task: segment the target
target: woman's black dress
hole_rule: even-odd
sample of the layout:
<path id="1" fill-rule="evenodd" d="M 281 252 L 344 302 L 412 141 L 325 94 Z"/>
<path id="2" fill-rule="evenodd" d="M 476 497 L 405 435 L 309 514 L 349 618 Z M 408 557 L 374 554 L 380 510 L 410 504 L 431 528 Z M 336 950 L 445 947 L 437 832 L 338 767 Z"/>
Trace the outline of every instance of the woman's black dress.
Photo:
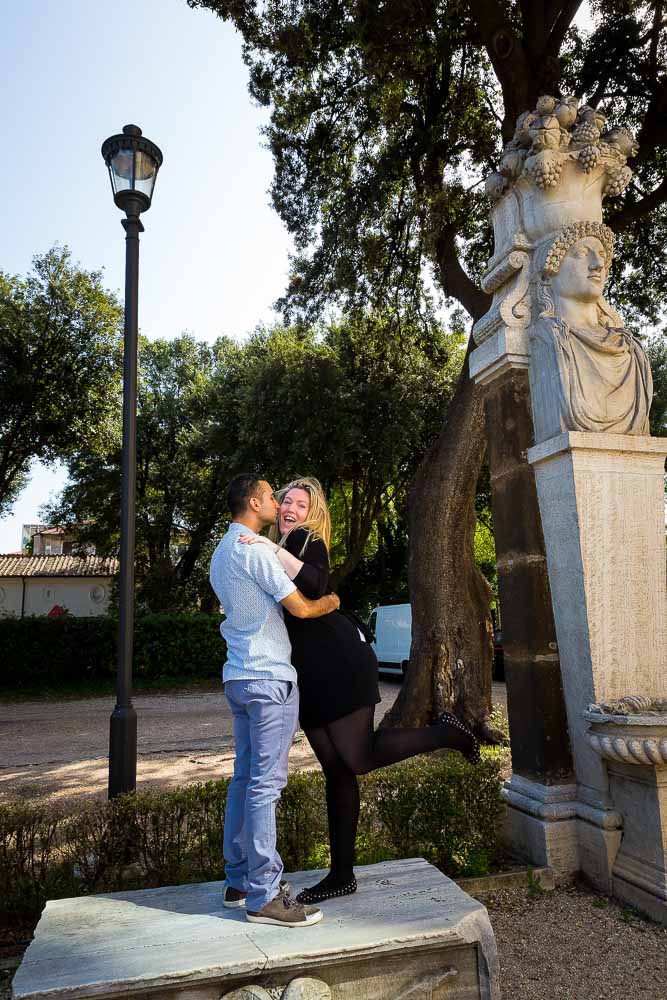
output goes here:
<path id="1" fill-rule="evenodd" d="M 300 695 L 300 723 L 303 728 L 319 728 L 364 706 L 374 705 L 380 701 L 377 660 L 371 646 L 361 638 L 357 628 L 342 612 L 334 612 L 315 619 L 298 619 L 285 610 L 284 617 L 292 647 L 292 662 L 297 672 Z M 316 599 L 330 592 L 328 550 L 319 538 L 311 538 L 305 550 L 301 552 L 307 533 L 305 528 L 297 528 L 288 535 L 285 548 L 305 564 L 293 581 L 306 598 Z"/>

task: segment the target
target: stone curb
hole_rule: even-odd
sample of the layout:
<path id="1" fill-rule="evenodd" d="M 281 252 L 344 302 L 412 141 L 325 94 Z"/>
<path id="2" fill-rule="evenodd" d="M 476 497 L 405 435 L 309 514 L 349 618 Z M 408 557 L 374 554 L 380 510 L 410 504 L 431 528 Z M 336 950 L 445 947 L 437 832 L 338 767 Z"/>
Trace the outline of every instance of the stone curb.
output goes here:
<path id="1" fill-rule="evenodd" d="M 495 874 L 474 878 L 465 878 L 455 880 L 461 889 L 474 897 L 478 893 L 524 887 L 528 887 L 530 883 L 530 873 L 535 882 L 539 881 L 540 890 L 551 891 L 555 889 L 556 884 L 554 871 L 550 868 L 526 868 L 513 871 Z"/>

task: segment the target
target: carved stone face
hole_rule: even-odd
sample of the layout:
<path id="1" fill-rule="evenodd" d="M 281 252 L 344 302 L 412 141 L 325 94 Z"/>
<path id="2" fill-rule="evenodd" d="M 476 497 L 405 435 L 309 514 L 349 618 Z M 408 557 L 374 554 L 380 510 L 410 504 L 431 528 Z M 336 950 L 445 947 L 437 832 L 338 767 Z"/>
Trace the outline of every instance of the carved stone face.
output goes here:
<path id="1" fill-rule="evenodd" d="M 605 252 L 602 244 L 596 237 L 590 236 L 581 239 L 574 244 L 563 259 L 558 273 L 552 278 L 552 287 L 557 297 L 584 302 L 597 301 L 602 295 L 607 273 Z"/>

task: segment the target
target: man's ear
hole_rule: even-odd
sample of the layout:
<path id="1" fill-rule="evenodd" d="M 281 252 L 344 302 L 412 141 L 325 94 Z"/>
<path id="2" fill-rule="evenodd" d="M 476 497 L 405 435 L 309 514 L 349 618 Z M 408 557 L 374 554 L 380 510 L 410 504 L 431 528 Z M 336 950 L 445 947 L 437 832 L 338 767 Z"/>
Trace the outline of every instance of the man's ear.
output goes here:
<path id="1" fill-rule="evenodd" d="M 261 504 L 261 499 L 254 496 L 250 496 L 248 501 L 248 505 L 253 511 L 257 512 Z"/>

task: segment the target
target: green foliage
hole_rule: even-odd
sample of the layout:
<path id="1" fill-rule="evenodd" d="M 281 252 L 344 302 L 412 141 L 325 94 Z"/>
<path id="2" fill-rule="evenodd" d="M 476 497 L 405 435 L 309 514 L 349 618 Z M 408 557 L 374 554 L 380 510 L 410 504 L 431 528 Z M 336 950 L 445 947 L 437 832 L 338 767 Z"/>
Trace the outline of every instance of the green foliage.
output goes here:
<path id="1" fill-rule="evenodd" d="M 67 866 L 63 862 L 59 847 L 60 835 L 64 825 L 63 811 L 51 806 L 36 806 L 19 802 L 0 806 L 0 897 L 2 909 L 6 912 L 38 913 L 47 898 L 66 895 L 71 883 Z"/>
<path id="2" fill-rule="evenodd" d="M 0 805 L 0 915 L 38 915 L 46 899 L 224 878 L 222 835 L 228 781 L 223 780 L 172 791 L 126 795 L 107 802 L 94 801 L 67 815 L 61 807 L 20 802 Z M 452 876 L 484 873 L 496 849 L 501 801 L 497 767 L 485 762 L 475 769 L 454 755 L 441 758 L 424 758 L 379 771 L 361 779 L 362 804 L 356 863 L 369 864 L 394 858 L 424 856 Z M 319 772 L 291 775 L 277 809 L 278 847 L 288 871 L 327 867 L 329 863 L 323 777 Z"/>
<path id="3" fill-rule="evenodd" d="M 274 205 L 294 237 L 299 252 L 293 261 L 287 305 L 309 315 L 320 314 L 327 304 L 389 303 L 396 309 L 414 308 L 422 318 L 432 299 L 430 267 L 439 281 L 444 231 L 465 231 L 472 202 L 481 214 L 483 199 L 479 192 L 467 192 L 462 183 L 461 158 L 473 172 L 490 159 L 496 144 L 496 125 L 487 108 L 484 85 L 489 63 L 469 43 L 470 19 L 461 3 L 375 5 L 321 2 L 286 5 L 239 5 L 223 0 L 187 0 L 194 7 L 208 7 L 237 26 L 244 36 L 252 97 L 272 112 L 266 135 L 274 156 L 275 176 L 272 190 Z"/>
<path id="4" fill-rule="evenodd" d="M 46 691 L 86 681 L 99 681 L 115 678 L 117 670 L 117 620 L 113 617 L 78 618 L 70 615 L 57 618 L 37 617 L 16 618 L 6 617 L 0 620 L 0 688 L 17 692 L 41 688 Z M 219 631 L 221 617 L 217 615 L 141 615 L 135 622 L 133 663 L 135 677 L 143 680 L 179 677 L 203 678 L 220 676 L 227 649 Z"/>
<path id="5" fill-rule="evenodd" d="M 133 660 L 137 677 L 164 676 L 219 677 L 226 657 L 226 647 L 219 630 L 221 615 L 174 614 L 166 615 L 154 614 L 141 616 L 137 621 Z"/>
<path id="6" fill-rule="evenodd" d="M 642 149 L 633 165 L 636 177 L 621 199 L 608 199 L 606 214 L 622 245 L 612 279 L 612 298 L 636 324 L 659 322 L 667 273 L 667 186 L 664 181 L 667 151 L 664 103 L 667 26 L 662 3 L 622 0 L 615 4 L 592 0 L 593 30 L 571 27 L 579 4 L 556 0 L 492 3 L 434 0 L 422 3 L 389 0 L 381 5 L 345 0 L 296 0 L 289 4 L 238 3 L 234 0 L 187 0 L 192 8 L 208 8 L 242 32 L 251 96 L 271 113 L 265 135 L 274 157 L 273 204 L 295 239 L 297 249 L 284 308 L 310 316 L 322 314 L 331 304 L 401 303 L 423 317 L 433 305 L 433 284 L 477 317 L 489 304 L 477 285 L 492 251 L 487 203 L 479 182 L 498 161 L 503 140 L 511 139 L 515 119 L 543 93 L 575 93 L 606 112 L 611 124 L 627 124 L 638 133 Z"/>
<path id="7" fill-rule="evenodd" d="M 211 426 L 229 415 L 225 408 L 220 414 L 213 388 L 216 369 L 215 350 L 186 334 L 171 341 L 139 341 L 139 364 L 137 436 L 137 556 L 138 602 L 151 611 L 182 611 L 202 606 L 204 610 L 215 610 L 206 572 L 212 540 L 225 515 L 225 482 L 229 475 L 230 450 L 235 424 L 227 426 L 226 449 L 220 454 L 221 437 L 211 447 Z M 68 462 L 69 481 L 57 502 L 49 507 L 45 517 L 54 522 L 72 525 L 80 545 L 94 544 L 99 554 L 116 554 L 119 545 L 121 440 L 119 427 L 115 436 L 78 451 Z"/>
<path id="8" fill-rule="evenodd" d="M 276 486 L 302 473 L 314 474 L 323 482 L 330 498 L 334 522 L 332 559 L 335 585 L 352 572 L 366 554 L 369 559 L 379 552 L 380 569 L 395 535 L 401 558 L 395 573 L 404 575 L 406 538 L 405 511 L 407 487 L 415 467 L 438 428 L 462 364 L 461 337 L 432 322 L 426 332 L 387 310 L 376 314 L 359 313 L 319 329 L 280 326 L 258 331 L 242 346 L 222 338 L 210 348 L 185 335 L 172 341 L 141 341 L 138 425 L 137 538 L 138 599 L 141 607 L 155 611 L 215 608 L 208 584 L 208 566 L 214 543 L 226 527 L 225 485 L 239 470 L 258 470 Z M 79 543 L 94 543 L 99 553 L 111 554 L 118 548 L 120 439 L 103 448 L 79 452 L 69 463 L 70 481 L 47 515 L 49 520 L 77 526 Z"/>
<path id="9" fill-rule="evenodd" d="M 489 717 L 489 726 L 502 734 L 509 745 L 509 724 L 505 714 L 500 704 L 494 703 Z M 491 751 L 495 748 L 488 746 L 483 748 L 484 751 Z"/>
<path id="10" fill-rule="evenodd" d="M 334 525 L 332 553 L 335 586 L 357 567 L 365 551 L 378 549 L 378 525 L 403 518 L 408 484 L 419 461 L 437 431 L 462 366 L 461 338 L 433 322 L 427 333 L 387 310 L 372 314 L 360 311 L 319 331 L 302 327 L 282 328 L 258 332 L 243 349 L 244 369 L 240 388 L 241 440 L 236 460 L 239 467 L 258 467 L 279 484 L 305 471 L 320 478 L 329 495 Z"/>
<path id="11" fill-rule="evenodd" d="M 654 388 L 654 395 L 650 415 L 651 434 L 655 436 L 667 436 L 667 333 L 660 333 L 651 338 L 644 344 L 651 366 Z"/>
<path id="12" fill-rule="evenodd" d="M 280 854 L 288 871 L 298 869 L 308 865 L 320 868 L 328 850 L 327 817 L 324 793 L 324 778 L 320 771 L 296 773 L 290 776 L 288 783 L 282 793 L 277 813 L 277 835 Z"/>
<path id="13" fill-rule="evenodd" d="M 499 821 L 502 809 L 499 795 L 497 767 L 486 760 L 474 769 L 458 755 L 446 754 L 436 758 L 421 758 L 376 772 L 371 776 L 377 803 L 377 813 L 383 827 L 384 841 L 396 857 L 421 856 L 432 862 L 450 875 L 476 875 L 487 869 L 496 847 Z"/>
<path id="14" fill-rule="evenodd" d="M 474 547 L 475 561 L 485 575 L 488 581 L 493 584 L 497 583 L 496 572 L 496 556 L 494 536 L 489 525 L 483 521 L 478 519 L 476 524 L 474 542 Z"/>
<path id="15" fill-rule="evenodd" d="M 98 445 L 113 435 L 115 415 L 120 411 L 120 345 L 122 310 L 117 298 L 103 289 L 100 272 L 85 272 L 72 263 L 68 249 L 56 248 L 33 259 L 33 273 L 24 279 L 0 272 L 0 515 L 6 512 L 27 480 L 30 464 L 35 458 L 47 462 L 67 458 L 80 449 Z"/>
<path id="16" fill-rule="evenodd" d="M 616 256 L 610 278 L 608 296 L 619 309 L 625 322 L 638 332 L 647 325 L 656 326 L 665 321 L 663 290 L 667 281 L 667 186 L 664 179 L 667 172 L 667 130 L 664 113 L 667 55 L 667 26 L 662 3 L 621 0 L 613 6 L 598 0 L 590 2 L 594 25 L 591 33 L 571 30 L 563 53 L 564 85 L 565 91 L 588 95 L 588 102 L 604 111 L 612 125 L 627 125 L 639 136 L 639 155 L 632 161 L 633 179 L 622 198 L 604 201 L 606 220 L 617 235 Z"/>

